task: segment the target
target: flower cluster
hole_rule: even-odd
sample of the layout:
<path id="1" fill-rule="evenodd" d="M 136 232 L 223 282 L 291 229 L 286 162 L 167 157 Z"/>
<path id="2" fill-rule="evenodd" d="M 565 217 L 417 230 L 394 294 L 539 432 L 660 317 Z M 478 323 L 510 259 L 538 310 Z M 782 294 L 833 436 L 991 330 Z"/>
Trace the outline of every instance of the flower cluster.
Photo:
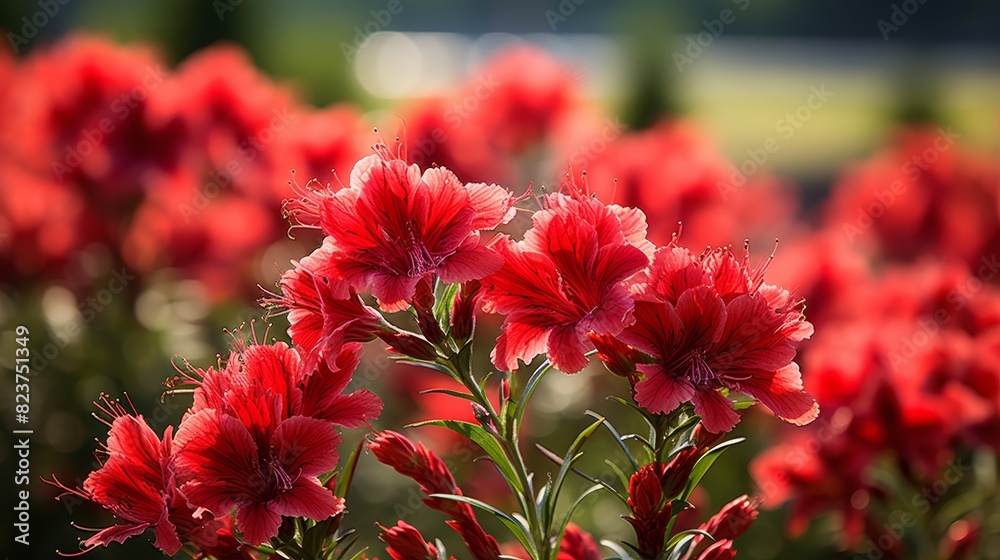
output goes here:
<path id="1" fill-rule="evenodd" d="M 337 448 L 341 440 L 336 427 L 358 427 L 379 416 L 383 403 L 367 390 L 344 393 L 360 357 L 360 344 L 343 351 L 334 369 L 323 359 L 315 369 L 306 369 L 297 351 L 282 342 L 271 344 L 249 343 L 234 337 L 237 347 L 220 367 L 186 372 L 172 383 L 175 391 L 192 391 L 194 401 L 174 435 L 168 426 L 161 443 L 141 415 L 129 415 L 119 404 L 106 401 L 103 410 L 114 417 L 106 448 L 107 459 L 85 480 L 82 488 L 70 488 L 53 479 L 65 491 L 106 508 L 125 522 L 101 531 L 83 543 L 88 548 L 119 542 L 153 528 L 158 548 L 173 556 L 184 544 L 206 553 L 219 545 L 218 530 L 229 530 L 227 543 L 246 553 L 277 536 L 283 519 L 299 517 L 322 521 L 344 512 L 343 499 L 333 494 L 328 483 L 339 462 Z M 233 539 L 230 515 L 234 515 L 239 542 Z"/>
<path id="2" fill-rule="evenodd" d="M 651 463 L 637 469 L 622 500 L 628 504 L 643 559 L 664 553 L 677 504 L 687 499 L 708 466 L 695 468 L 729 444 L 707 447 L 738 422 L 736 392 L 758 400 L 784 419 L 800 425 L 815 419 L 818 405 L 804 390 L 794 358 L 796 344 L 813 333 L 799 302 L 785 290 L 762 283 L 768 260 L 753 268 L 723 247 L 696 257 L 676 242 L 659 248 L 646 239 L 647 222 L 641 210 L 601 202 L 580 178 L 568 178 L 559 190 L 538 198 L 531 226 L 517 242 L 509 234 L 483 235 L 513 219 L 523 198 L 493 183 L 463 183 L 444 166 L 424 170 L 406 161 L 401 142 L 392 147 L 381 144 L 354 165 L 348 185 L 306 185 L 283 205 L 294 225 L 318 230 L 323 240 L 310 255 L 294 263 L 262 301 L 271 314 L 287 313 L 290 342 L 261 343 L 236 334 L 229 357 L 210 369 L 188 368 L 168 383 L 172 395 L 191 393 L 193 401 L 173 436 L 169 427 L 161 443 L 139 418 L 117 413 L 108 446 L 111 457 L 78 489 L 63 488 L 111 510 L 129 523 L 102 531 L 84 544 L 91 549 L 154 528 L 157 546 L 171 555 L 185 545 L 200 555 L 223 542 L 251 554 L 288 550 L 309 558 L 333 556 L 346 533 L 338 532 L 349 477 L 360 456 L 355 451 L 338 480 L 340 427 L 359 428 L 378 418 L 383 402 L 367 389 L 346 392 L 366 342 L 381 338 L 399 360 L 447 374 L 458 385 L 444 394 L 472 401 L 473 422 L 433 418 L 430 423 L 458 432 L 484 451 L 522 506 L 519 519 L 463 494 L 446 464 L 426 447 L 390 430 L 378 433 L 366 447 L 379 460 L 420 484 L 425 506 L 445 514 L 475 559 L 498 560 L 506 549 L 534 558 L 599 559 L 594 538 L 555 513 L 567 467 L 579 458 L 580 448 L 604 419 L 587 429 L 561 460 L 560 476 L 538 493 L 517 442 L 531 388 L 553 367 L 572 374 L 586 367 L 593 349 L 623 379 L 638 409 L 657 430 Z M 477 306 L 505 318 L 490 357 L 502 375 L 498 399 L 488 397 L 486 380 L 476 378 L 471 358 Z M 734 505 L 718 515 L 748 517 L 738 530 L 710 520 L 703 531 L 717 542 L 689 539 L 682 546 L 700 560 L 733 557 L 732 542 L 753 515 Z M 392 558 L 439 558 L 447 552 L 424 538 L 416 528 L 402 522 L 381 532 Z M 157 507 L 130 508 L 97 488 L 129 483 L 131 469 L 149 469 L 145 499 Z M 517 541 L 502 544 L 477 521 L 476 507 L 502 518 Z M 544 352 L 548 360 L 525 383 L 512 374 Z M 148 440 L 141 446 L 118 445 L 125 424 Z M 409 309 L 418 330 L 410 331 L 397 313 Z"/>

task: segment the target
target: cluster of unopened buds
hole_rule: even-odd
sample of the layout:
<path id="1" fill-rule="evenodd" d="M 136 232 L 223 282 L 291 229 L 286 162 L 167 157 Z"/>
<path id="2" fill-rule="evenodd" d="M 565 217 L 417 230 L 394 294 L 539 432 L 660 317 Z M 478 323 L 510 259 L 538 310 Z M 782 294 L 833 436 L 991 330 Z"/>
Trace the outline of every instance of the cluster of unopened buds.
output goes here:
<path id="1" fill-rule="evenodd" d="M 354 166 L 347 185 L 306 184 L 284 208 L 294 226 L 320 229 L 324 242 L 283 274 L 277 289 L 262 299 L 270 315 L 287 313 L 289 343 L 238 330 L 228 356 L 206 370 L 186 363 L 168 384 L 169 398 L 192 400 L 178 427 L 156 434 L 141 414 L 105 397 L 100 407 L 111 429 L 97 469 L 77 488 L 51 480 L 69 494 L 108 509 L 116 521 L 80 543 L 84 552 L 152 531 L 155 546 L 170 556 L 183 551 L 195 558 L 363 558 L 375 552 L 352 547 L 358 535 L 345 527 L 346 497 L 357 465 L 369 454 L 419 485 L 424 506 L 443 513 L 475 559 L 594 560 L 602 557 L 597 540 L 570 521 L 588 494 L 606 491 L 619 499 L 635 535 L 634 542 L 601 541 L 617 558 L 721 560 L 736 557 L 734 542 L 756 518 L 756 502 L 742 495 L 699 525 L 676 523 L 711 464 L 736 440 L 720 441 L 740 420 L 740 412 L 758 401 L 782 419 L 799 426 L 817 418 L 818 404 L 803 388 L 795 356 L 797 343 L 813 334 L 799 298 L 762 280 L 770 257 L 756 265 L 725 247 L 694 254 L 675 241 L 659 248 L 646 239 L 646 220 L 642 210 L 605 203 L 591 194 L 583 177 L 568 175 L 559 189 L 540 196 L 518 196 L 496 184 L 461 182 L 448 168 L 408 165 L 401 145 L 381 145 Z M 499 507 L 463 494 L 445 461 L 431 450 L 395 431 L 374 429 L 383 401 L 367 389 L 346 393 L 365 346 L 376 338 L 386 342 L 393 357 L 465 389 L 439 391 L 472 402 L 476 422 L 436 419 L 422 423 L 452 430 L 473 443 L 503 478 L 516 507 Z M 609 397 L 648 426 L 646 434 L 621 433 L 608 418 L 596 415 L 565 450 L 536 449 L 555 465 L 544 477 L 529 471 L 522 420 L 536 389 L 551 369 L 573 374 L 585 368 L 595 354 L 620 381 L 621 394 Z M 379 529 L 388 555 L 396 560 L 466 558 L 402 521 Z M 586 442 L 602 429 L 613 437 L 621 454 L 620 484 L 589 475 L 578 465 Z M 479 311 L 503 316 L 501 332 L 490 351 L 493 372 L 475 371 L 475 320 Z M 533 207 L 532 224 L 519 240 L 503 233 L 487 234 Z M 340 461 L 341 429 L 369 426 L 373 432 Z M 476 516 L 494 516 L 507 529 L 503 535 L 489 535 Z M 568 478 L 580 476 L 592 485 L 567 497 Z"/>

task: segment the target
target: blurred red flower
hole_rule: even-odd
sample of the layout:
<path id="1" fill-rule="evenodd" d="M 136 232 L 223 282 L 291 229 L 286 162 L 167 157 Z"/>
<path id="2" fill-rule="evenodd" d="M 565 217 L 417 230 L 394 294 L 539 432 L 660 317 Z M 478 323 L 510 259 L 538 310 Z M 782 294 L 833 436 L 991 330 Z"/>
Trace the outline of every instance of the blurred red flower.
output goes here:
<path id="1" fill-rule="evenodd" d="M 990 255 L 1000 243 L 1000 168 L 991 160 L 973 152 L 958 141 L 959 136 L 949 128 L 933 128 L 925 126 L 899 129 L 889 146 L 870 159 L 854 166 L 844 173 L 825 205 L 826 226 L 853 243 L 869 249 L 879 256 L 900 260 L 913 260 L 925 255 L 951 255 L 970 264 Z"/>

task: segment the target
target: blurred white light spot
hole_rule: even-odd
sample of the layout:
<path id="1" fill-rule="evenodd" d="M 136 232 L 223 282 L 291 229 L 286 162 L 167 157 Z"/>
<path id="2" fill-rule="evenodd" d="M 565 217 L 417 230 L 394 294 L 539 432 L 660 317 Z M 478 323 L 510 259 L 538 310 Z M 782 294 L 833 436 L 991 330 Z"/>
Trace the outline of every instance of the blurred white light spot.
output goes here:
<path id="1" fill-rule="evenodd" d="M 367 91 L 376 96 L 386 98 L 399 98 L 411 95 L 420 82 L 423 70 L 423 56 L 416 44 L 410 37 L 401 33 L 391 32 L 382 32 L 372 35 L 367 45 L 358 52 L 355 61 L 355 71 L 359 82 Z"/>
<path id="2" fill-rule="evenodd" d="M 164 292 L 156 288 L 149 288 L 142 293 L 136 301 L 135 312 L 137 318 L 142 325 L 151 330 L 160 330 L 169 326 L 173 318 L 167 296 Z"/>
<path id="3" fill-rule="evenodd" d="M 44 293 L 42 300 L 42 310 L 48 324 L 53 331 L 64 331 L 72 324 L 81 320 L 75 296 L 67 289 L 60 286 L 53 286 Z"/>

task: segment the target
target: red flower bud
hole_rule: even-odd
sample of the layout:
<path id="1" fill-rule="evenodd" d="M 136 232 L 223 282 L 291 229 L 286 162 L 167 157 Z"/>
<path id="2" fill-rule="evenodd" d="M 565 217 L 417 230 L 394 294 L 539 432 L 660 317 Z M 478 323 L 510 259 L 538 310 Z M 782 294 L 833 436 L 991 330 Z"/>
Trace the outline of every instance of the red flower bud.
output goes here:
<path id="1" fill-rule="evenodd" d="M 693 468 L 700 456 L 700 449 L 693 447 L 688 447 L 678 452 L 666 467 L 662 482 L 664 490 L 668 498 L 673 498 L 680 494 L 687 483 Z"/>
<path id="2" fill-rule="evenodd" d="M 461 495 L 462 491 L 456 484 L 452 474 L 442 459 L 419 443 L 414 443 L 401 434 L 393 431 L 382 431 L 367 445 L 379 461 L 392 467 L 399 473 L 412 479 L 419 484 L 423 493 L 429 495 L 422 501 L 429 507 L 445 514 L 452 518 L 447 524 L 460 534 L 475 560 L 498 560 L 500 555 L 499 546 L 495 538 L 486 533 L 476 519 L 471 505 L 446 499 L 432 498 L 429 494 L 450 494 Z"/>
<path id="3" fill-rule="evenodd" d="M 481 284 L 477 279 L 463 284 L 453 304 L 451 318 L 451 333 L 453 338 L 461 344 L 467 341 L 471 338 L 475 328 L 475 311 Z"/>
<path id="4" fill-rule="evenodd" d="M 667 527 L 672 514 L 672 505 L 663 493 L 663 478 L 667 467 L 662 463 L 652 463 L 642 466 L 630 479 L 628 491 L 629 495 L 628 502 L 632 515 L 625 518 L 634 529 L 637 540 L 637 547 L 642 554 L 650 558 L 656 557 L 664 547 Z"/>
<path id="5" fill-rule="evenodd" d="M 697 560 L 731 560 L 735 559 L 737 551 L 732 547 L 732 541 L 724 540 L 715 543 L 710 546 L 697 557 Z"/>
<path id="6" fill-rule="evenodd" d="M 414 527 L 402 521 L 398 521 L 396 526 L 387 529 L 379 524 L 381 531 L 380 539 L 388 545 L 386 551 L 395 560 L 438 560 L 438 550 L 434 545 L 426 541 L 419 531 Z"/>
<path id="7" fill-rule="evenodd" d="M 413 302 L 414 308 L 416 312 L 418 326 L 421 332 L 427 340 L 433 344 L 439 344 L 445 339 L 445 335 L 434 313 L 435 298 L 432 281 L 429 277 L 424 277 L 417 285 Z"/>
<path id="8" fill-rule="evenodd" d="M 414 358 L 424 360 L 435 360 L 438 356 L 436 349 L 426 340 L 411 333 L 403 332 L 377 332 L 377 336 L 389 345 L 391 350 L 397 353 Z"/>
<path id="9" fill-rule="evenodd" d="M 630 380 L 633 385 L 638 381 L 636 364 L 645 364 L 652 363 L 652 358 L 610 335 L 605 334 L 601 335 L 591 331 L 588 336 L 598 352 L 597 356 L 611 373 Z"/>
<path id="10" fill-rule="evenodd" d="M 745 532 L 757 517 L 758 513 L 756 501 L 750 500 L 747 495 L 743 495 L 723 506 L 721 510 L 706 522 L 700 528 L 713 536 L 717 541 L 724 540 L 734 540 Z"/>

